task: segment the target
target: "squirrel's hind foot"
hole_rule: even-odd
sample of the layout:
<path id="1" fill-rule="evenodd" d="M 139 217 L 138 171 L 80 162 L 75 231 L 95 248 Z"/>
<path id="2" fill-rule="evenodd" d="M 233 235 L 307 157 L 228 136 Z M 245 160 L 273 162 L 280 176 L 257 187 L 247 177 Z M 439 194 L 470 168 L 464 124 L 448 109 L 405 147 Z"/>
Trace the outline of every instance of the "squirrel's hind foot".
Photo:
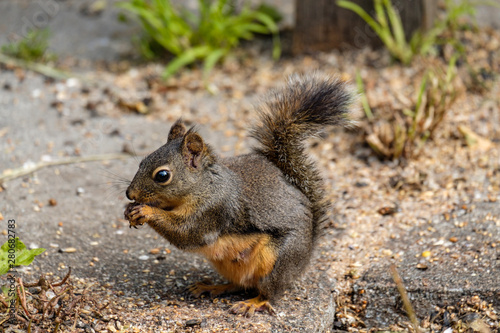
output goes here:
<path id="1" fill-rule="evenodd" d="M 269 314 L 274 315 L 275 311 L 268 300 L 263 299 L 261 295 L 256 297 L 248 300 L 238 302 L 231 307 L 230 311 L 231 313 L 244 315 L 246 317 L 251 317 L 256 311 L 260 312 L 267 311 Z"/>
<path id="2" fill-rule="evenodd" d="M 199 298 L 203 294 L 209 294 L 212 298 L 222 294 L 228 293 L 232 293 L 241 290 L 241 287 L 233 284 L 229 284 L 213 285 L 209 283 L 203 282 L 198 282 L 186 288 L 194 297 Z"/>

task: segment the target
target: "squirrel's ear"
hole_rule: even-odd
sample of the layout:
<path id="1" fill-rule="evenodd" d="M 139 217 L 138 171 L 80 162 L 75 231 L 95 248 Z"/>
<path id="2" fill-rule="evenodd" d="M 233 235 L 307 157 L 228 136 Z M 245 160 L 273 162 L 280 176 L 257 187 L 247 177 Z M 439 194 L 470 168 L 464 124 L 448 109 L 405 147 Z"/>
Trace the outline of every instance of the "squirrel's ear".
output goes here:
<path id="1" fill-rule="evenodd" d="M 172 125 L 172 126 L 169 133 L 167 142 L 184 136 L 186 132 L 186 127 L 180 118 Z"/>
<path id="2" fill-rule="evenodd" d="M 201 164 L 201 160 L 207 151 L 207 147 L 204 142 L 201 136 L 195 132 L 189 131 L 184 137 L 182 144 L 182 153 L 185 163 L 190 167 L 194 168 L 198 168 Z"/>

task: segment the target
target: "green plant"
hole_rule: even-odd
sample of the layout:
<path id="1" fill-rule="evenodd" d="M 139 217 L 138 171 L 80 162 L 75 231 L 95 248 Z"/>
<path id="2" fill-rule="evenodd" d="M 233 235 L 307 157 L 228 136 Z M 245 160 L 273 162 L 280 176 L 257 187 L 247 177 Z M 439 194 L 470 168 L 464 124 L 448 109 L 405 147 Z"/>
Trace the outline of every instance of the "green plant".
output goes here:
<path id="1" fill-rule="evenodd" d="M 363 109 L 368 120 L 372 120 L 373 118 L 373 114 L 366 95 L 362 78 L 359 70 L 357 70 L 356 73 L 356 80 L 359 96 L 360 94 L 360 100 L 362 104 L 363 108 Z"/>
<path id="2" fill-rule="evenodd" d="M 462 19 L 466 15 L 475 20 L 477 10 L 477 6 L 483 5 L 486 6 L 490 6 L 500 8 L 500 3 L 495 1 L 481 0 L 463 0 L 459 1 L 451 0 L 445 0 L 446 16 L 444 20 L 443 20 L 448 28 L 452 30 L 458 30 L 463 26 Z"/>
<path id="3" fill-rule="evenodd" d="M 409 64 L 413 56 L 412 48 L 406 39 L 401 19 L 395 8 L 392 5 L 390 0 L 374 0 L 375 18 L 371 17 L 363 8 L 351 1 L 347 0 L 338 0 L 337 5 L 343 8 L 349 9 L 359 15 L 374 31 L 379 37 L 392 55 L 404 64 Z"/>
<path id="4" fill-rule="evenodd" d="M 16 267 L 22 265 L 29 265 L 34 260 L 35 256 L 39 255 L 46 250 L 42 248 L 28 250 L 22 241 L 20 241 L 18 237 L 15 238 L 11 238 L 1 246 L 0 251 L 0 275 L 6 274 L 11 268 Z"/>
<path id="5" fill-rule="evenodd" d="M 374 0 L 375 17 L 370 16 L 363 8 L 349 0 L 337 0 L 338 6 L 351 10 L 360 16 L 375 32 L 385 45 L 392 56 L 407 66 L 416 54 L 424 55 L 436 53 L 436 44 L 451 44 L 459 51 L 461 51 L 461 46 L 459 41 L 452 37 L 440 39 L 440 36 L 447 30 L 454 31 L 460 27 L 461 18 L 468 15 L 473 18 L 476 13 L 476 7 L 479 5 L 487 5 L 500 7 L 500 4 L 490 1 L 483 1 L 463 0 L 458 2 L 454 0 L 445 0 L 445 14 L 444 18 L 437 20 L 432 28 L 426 31 L 417 30 L 412 36 L 409 41 L 407 41 L 400 16 L 392 4 L 390 0 Z"/>
<path id="6" fill-rule="evenodd" d="M 127 2 L 120 2 L 119 6 L 137 17 L 141 23 L 147 38 L 141 45 L 142 53 L 149 58 L 154 56 L 158 48 L 165 50 L 172 54 L 174 58 L 167 66 L 164 72 L 164 77 L 169 77 L 185 66 L 192 64 L 199 60 L 203 61 L 204 74 L 205 78 L 217 63 L 221 60 L 244 39 L 248 40 L 252 39 L 255 33 L 262 34 L 272 34 L 274 39 L 273 57 L 278 58 L 280 54 L 279 31 L 272 11 L 267 7 L 261 7 L 257 9 L 252 9 L 246 5 L 237 13 L 229 0 L 198 0 L 199 7 L 197 15 L 185 10 L 177 10 L 169 0 L 131 0 Z"/>
<path id="7" fill-rule="evenodd" d="M 500 2 L 486 1 L 462 0 L 460 1 L 446 0 L 445 4 L 446 8 L 446 16 L 441 25 L 442 29 L 444 33 L 438 37 L 438 44 L 445 45 L 448 47 L 448 53 L 443 55 L 446 58 L 453 54 L 459 54 L 464 68 L 467 68 L 467 74 L 465 78 L 467 88 L 471 91 L 482 93 L 489 90 L 498 72 L 485 66 L 480 62 L 475 61 L 475 57 L 467 55 L 482 47 L 481 38 L 477 38 L 472 34 L 463 33 L 466 31 L 478 32 L 477 23 L 475 19 L 478 4 L 500 8 Z M 490 63 L 496 62 L 491 58 Z"/>
<path id="8" fill-rule="evenodd" d="M 375 152 L 385 158 L 395 159 L 400 157 L 411 158 L 415 152 L 422 148 L 424 144 L 432 135 L 457 97 L 459 90 L 455 83 L 457 56 L 450 60 L 445 70 L 440 66 L 434 66 L 424 74 L 418 89 L 414 108 L 392 113 L 387 119 L 379 119 L 368 127 L 366 141 Z"/>
<path id="9" fill-rule="evenodd" d="M 486 5 L 500 7 L 500 5 L 491 1 L 483 1 L 463 0 L 459 1 L 451 0 L 445 0 L 445 12 L 444 17 L 435 21 L 434 26 L 426 32 L 419 30 L 415 32 L 411 39 L 410 43 L 413 54 L 420 54 L 424 55 L 434 53 L 436 45 L 452 45 L 455 50 L 462 54 L 465 52 L 462 44 L 454 35 L 454 33 L 464 27 L 463 18 L 468 17 L 473 20 L 475 20 L 477 5 Z M 446 36 L 442 36 L 446 31 L 450 32 Z"/>
<path id="10" fill-rule="evenodd" d="M 48 48 L 48 40 L 50 35 L 47 29 L 41 30 L 31 30 L 26 37 L 19 40 L 19 41 L 7 44 L 2 46 L 1 52 L 8 56 L 30 62 L 34 62 L 49 61 L 54 59 L 54 55 L 52 55 L 47 52 Z"/>

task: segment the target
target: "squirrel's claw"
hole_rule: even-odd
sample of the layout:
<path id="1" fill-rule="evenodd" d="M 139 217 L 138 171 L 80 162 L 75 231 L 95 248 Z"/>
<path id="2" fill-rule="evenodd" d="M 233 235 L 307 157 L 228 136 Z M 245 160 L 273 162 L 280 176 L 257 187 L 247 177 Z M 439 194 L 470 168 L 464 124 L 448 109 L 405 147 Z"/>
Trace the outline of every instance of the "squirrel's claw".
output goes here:
<path id="1" fill-rule="evenodd" d="M 268 311 L 268 314 L 275 315 L 275 312 L 268 300 L 264 300 L 259 294 L 259 296 L 245 301 L 240 301 L 233 305 L 229 311 L 234 314 L 240 314 L 246 317 L 251 317 L 257 311 L 259 312 Z"/>
<path id="2" fill-rule="evenodd" d="M 204 283 L 205 282 L 197 282 L 193 284 L 188 286 L 186 289 L 186 291 L 190 293 L 196 298 L 198 298 L 205 293 L 209 292 L 209 289 L 206 287 L 209 287 L 209 285 Z"/>
<path id="3" fill-rule="evenodd" d="M 143 225 L 147 220 L 150 207 L 142 204 L 133 203 L 129 203 L 125 211 L 125 217 L 129 222 L 129 228 L 133 227 L 137 229 L 137 226 Z"/>

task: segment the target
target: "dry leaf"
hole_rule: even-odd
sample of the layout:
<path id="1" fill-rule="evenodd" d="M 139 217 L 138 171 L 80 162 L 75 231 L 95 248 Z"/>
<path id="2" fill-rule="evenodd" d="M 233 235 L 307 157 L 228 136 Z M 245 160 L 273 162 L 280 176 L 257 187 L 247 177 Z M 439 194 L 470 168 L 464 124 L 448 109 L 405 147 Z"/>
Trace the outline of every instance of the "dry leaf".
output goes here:
<path id="1" fill-rule="evenodd" d="M 459 125 L 458 128 L 459 132 L 464 136 L 466 143 L 470 148 L 473 148 L 483 150 L 489 150 L 493 145 L 493 143 L 489 140 L 480 136 L 472 131 L 471 129 L 464 125 Z"/>

